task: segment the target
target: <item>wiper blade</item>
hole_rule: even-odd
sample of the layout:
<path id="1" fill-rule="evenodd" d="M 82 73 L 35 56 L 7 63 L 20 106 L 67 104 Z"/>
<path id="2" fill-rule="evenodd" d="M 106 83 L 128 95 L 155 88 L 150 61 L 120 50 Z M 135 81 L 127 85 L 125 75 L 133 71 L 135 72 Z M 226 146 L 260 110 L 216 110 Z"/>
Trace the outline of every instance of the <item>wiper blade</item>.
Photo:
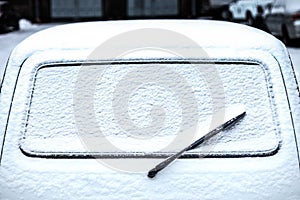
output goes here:
<path id="1" fill-rule="evenodd" d="M 147 173 L 149 178 L 154 178 L 158 172 L 162 170 L 175 160 L 181 156 L 184 152 L 194 149 L 208 139 L 232 125 L 240 119 L 245 116 L 246 113 L 245 108 L 243 105 L 234 105 L 229 108 L 228 107 L 228 112 L 225 112 L 224 110 L 217 113 L 222 113 L 222 116 L 224 116 L 224 112 L 226 113 L 225 116 L 226 116 L 223 122 L 223 123 L 215 125 L 215 127 L 211 130 L 195 141 L 188 146 L 177 153 L 169 157 L 168 158 L 157 165 Z M 231 112 L 229 116 L 228 113 Z"/>

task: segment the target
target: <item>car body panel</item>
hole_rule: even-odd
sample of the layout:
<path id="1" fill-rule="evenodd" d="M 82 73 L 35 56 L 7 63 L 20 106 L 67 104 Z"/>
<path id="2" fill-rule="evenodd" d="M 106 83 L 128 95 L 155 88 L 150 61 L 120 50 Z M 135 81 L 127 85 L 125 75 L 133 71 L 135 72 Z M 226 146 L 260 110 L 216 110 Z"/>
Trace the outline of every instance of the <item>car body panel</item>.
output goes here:
<path id="1" fill-rule="evenodd" d="M 159 198 L 170 199 L 281 199 L 298 199 L 300 195 L 299 188 L 300 184 L 299 161 L 297 145 L 300 137 L 300 118 L 299 93 L 288 53 L 284 45 L 272 36 L 247 26 L 223 22 L 183 20 L 149 20 L 149 21 L 105 22 L 82 23 L 60 26 L 40 32 L 30 37 L 20 44 L 11 54 L 1 90 L 0 139 L 4 141 L 0 170 L 0 197 L 6 199 L 60 199 L 64 198 L 73 199 L 155 199 Z M 180 61 L 188 62 L 192 61 L 228 63 L 234 66 L 239 63 L 254 64 L 263 67 L 265 73 L 270 75 L 267 86 L 272 92 L 270 98 L 276 111 L 279 124 L 274 128 L 280 130 L 280 149 L 272 155 L 225 158 L 180 159 L 152 180 L 146 177 L 146 173 L 123 172 L 111 168 L 99 160 L 79 158 L 75 159 L 55 158 L 49 159 L 24 155 L 20 148 L 20 141 L 23 137 L 31 94 L 37 70 L 42 66 L 64 64 L 78 64 L 89 62 L 112 62 L 116 59 L 108 54 L 104 57 L 88 60 L 90 54 L 100 45 L 114 36 L 131 31 L 150 28 L 169 30 L 182 34 L 190 38 L 203 48 L 209 56 L 197 57 L 193 56 L 189 57 L 167 56 L 159 54 L 132 54 L 117 62 L 149 62 L 160 63 Z M 175 51 L 178 47 L 169 47 Z M 188 47 L 179 47 L 184 49 Z"/>

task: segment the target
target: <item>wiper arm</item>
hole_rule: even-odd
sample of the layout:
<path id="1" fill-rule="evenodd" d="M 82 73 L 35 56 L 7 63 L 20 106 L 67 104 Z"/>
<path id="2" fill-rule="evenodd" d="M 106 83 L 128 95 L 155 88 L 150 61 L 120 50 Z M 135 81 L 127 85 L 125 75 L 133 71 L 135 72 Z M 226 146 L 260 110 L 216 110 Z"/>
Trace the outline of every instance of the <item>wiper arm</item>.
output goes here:
<path id="1" fill-rule="evenodd" d="M 227 117 L 222 124 L 218 125 L 210 131 L 203 136 L 198 139 L 188 146 L 177 153 L 169 157 L 168 158 L 157 165 L 147 173 L 149 178 L 154 178 L 158 172 L 162 170 L 166 167 L 176 159 L 180 157 L 184 152 L 191 150 L 195 148 L 205 141 L 211 137 L 227 128 L 232 125 L 240 119 L 245 116 L 246 112 L 244 106 L 239 105 L 231 106 L 228 110 L 232 112 L 233 109 L 234 113 Z M 224 112 L 223 110 L 223 116 L 224 114 L 225 110 Z"/>

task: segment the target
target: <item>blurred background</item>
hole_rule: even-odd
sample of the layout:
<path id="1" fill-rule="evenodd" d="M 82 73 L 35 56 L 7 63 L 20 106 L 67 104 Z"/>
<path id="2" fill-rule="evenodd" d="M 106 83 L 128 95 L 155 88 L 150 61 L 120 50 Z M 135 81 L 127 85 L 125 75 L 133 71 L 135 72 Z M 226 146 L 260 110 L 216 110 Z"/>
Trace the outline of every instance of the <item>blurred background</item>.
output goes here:
<path id="1" fill-rule="evenodd" d="M 7 0 L 14 8 L 15 12 L 19 14 L 21 18 L 25 18 L 33 22 L 73 21 L 83 21 L 115 19 L 157 18 L 186 18 L 211 17 L 219 18 L 222 16 L 213 16 L 221 13 L 216 11 L 226 10 L 229 4 L 233 0 Z"/>

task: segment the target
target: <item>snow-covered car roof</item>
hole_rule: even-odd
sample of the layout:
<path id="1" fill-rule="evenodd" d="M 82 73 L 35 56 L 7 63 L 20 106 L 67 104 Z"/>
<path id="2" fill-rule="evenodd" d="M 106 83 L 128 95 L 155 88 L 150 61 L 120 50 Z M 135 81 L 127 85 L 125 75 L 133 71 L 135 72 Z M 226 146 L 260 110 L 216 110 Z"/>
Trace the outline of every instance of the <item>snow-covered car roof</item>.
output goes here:
<path id="1" fill-rule="evenodd" d="M 35 199 L 45 198 L 94 199 L 98 197 L 105 199 L 158 199 L 233 199 L 298 199 L 300 181 L 298 152 L 300 115 L 299 93 L 295 79 L 291 61 L 284 45 L 271 35 L 244 25 L 206 20 L 136 20 L 138 21 L 94 22 L 63 25 L 42 31 L 28 38 L 15 48 L 9 59 L 1 90 L 0 139 L 4 144 L 1 155 L 0 196 L 9 199 L 21 197 Z M 230 113 L 227 109 L 238 104 L 245 107 L 246 115 L 233 125 L 191 151 L 185 153 L 183 157 L 151 180 L 146 175 L 148 171 L 164 158 L 177 152 L 196 137 L 193 133 L 206 132 Z M 214 114 L 220 110 L 223 115 L 219 118 Z"/>
<path id="2" fill-rule="evenodd" d="M 223 48 L 241 49 L 247 47 L 247 49 L 261 49 L 266 50 L 276 48 L 282 45 L 278 42 L 273 43 L 274 39 L 271 35 L 262 33 L 262 32 L 247 26 L 240 25 L 232 23 L 216 22 L 205 20 L 200 20 L 196 21 L 190 20 L 164 20 L 160 21 L 156 20 L 141 21 L 137 20 L 135 21 L 96 22 L 81 23 L 58 26 L 38 33 L 30 37 L 23 43 L 19 46 L 18 50 L 21 51 L 28 46 L 31 45 L 31 52 L 35 51 L 48 49 L 79 48 L 93 48 L 113 37 L 121 33 L 138 29 L 149 28 L 168 29 L 185 35 L 205 47 L 216 46 L 217 43 L 219 48 L 225 47 Z M 25 57 L 29 55 L 25 54 L 22 56 Z"/>

